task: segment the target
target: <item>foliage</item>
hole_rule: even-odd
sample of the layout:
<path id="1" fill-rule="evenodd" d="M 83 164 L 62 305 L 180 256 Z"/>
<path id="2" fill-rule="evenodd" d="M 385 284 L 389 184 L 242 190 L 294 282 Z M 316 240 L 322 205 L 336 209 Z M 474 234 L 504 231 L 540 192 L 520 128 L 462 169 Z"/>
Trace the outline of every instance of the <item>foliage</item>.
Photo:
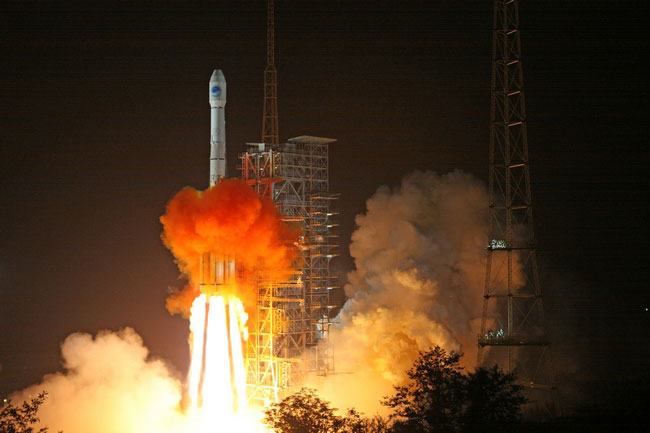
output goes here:
<path id="1" fill-rule="evenodd" d="M 272 405 L 269 409 L 265 411 L 264 423 L 270 427 L 277 433 L 332 433 L 336 431 L 336 422 L 337 418 L 334 413 L 334 409 L 330 407 L 328 402 L 320 399 L 312 389 L 304 388 L 296 393 L 284 399 L 280 402 Z"/>
<path id="2" fill-rule="evenodd" d="M 22 406 L 15 406 L 9 401 L 3 406 L 0 415 L 0 433 L 48 433 L 48 427 L 43 427 L 35 431 L 34 424 L 40 422 L 37 413 L 39 408 L 44 401 L 47 393 L 42 391 L 38 396 L 28 401 L 23 402 Z"/>
<path id="3" fill-rule="evenodd" d="M 464 374 L 459 364 L 461 354 L 454 352 L 449 353 L 437 346 L 426 352 L 422 352 L 407 374 L 410 380 L 405 386 L 396 386 L 394 395 L 383 400 L 382 404 L 393 409 L 390 419 L 394 422 L 391 429 L 395 432 L 453 432 L 470 431 L 479 426 L 491 425 L 490 431 L 496 430 L 497 425 L 505 425 L 518 420 L 521 406 L 526 400 L 522 393 L 523 388 L 515 383 L 514 373 L 507 374 L 495 367 L 490 369 L 478 368 L 474 373 Z"/>
<path id="4" fill-rule="evenodd" d="M 389 433 L 389 429 L 385 420 L 378 416 L 371 418 L 364 418 L 360 413 L 353 409 L 348 409 L 345 417 L 340 418 L 337 424 L 337 433 Z"/>
<path id="5" fill-rule="evenodd" d="M 265 413 L 264 423 L 278 433 L 416 433 L 445 432 L 454 433 L 480 431 L 505 431 L 521 427 L 513 424 L 519 420 L 521 405 L 526 402 L 522 386 L 515 383 L 515 374 L 502 372 L 497 366 L 489 369 L 479 368 L 467 375 L 459 364 L 461 353 L 448 352 L 437 346 L 426 352 L 422 352 L 407 373 L 410 382 L 402 386 L 395 386 L 395 395 L 385 398 L 382 403 L 393 410 L 388 423 L 380 417 L 365 418 L 354 409 L 349 409 L 344 416 L 338 416 L 329 403 L 319 398 L 314 390 L 305 388 L 269 408 Z"/>
<path id="6" fill-rule="evenodd" d="M 515 382 L 515 373 L 505 373 L 496 366 L 490 369 L 478 368 L 467 376 L 467 404 L 463 416 L 464 423 L 469 425 L 509 423 L 519 419 L 521 405 L 527 402 L 523 394 L 523 387 Z"/>
<path id="7" fill-rule="evenodd" d="M 393 409 L 391 417 L 395 422 L 395 430 L 400 431 L 425 432 L 438 431 L 458 431 L 463 414 L 465 398 L 465 385 L 466 379 L 459 364 L 461 354 L 453 352 L 449 353 L 437 346 L 427 352 L 422 353 L 407 372 L 410 382 L 405 386 L 395 386 L 395 395 L 386 399 L 381 403 Z"/>
<path id="8" fill-rule="evenodd" d="M 348 410 L 345 416 L 341 417 L 335 414 L 336 409 L 330 407 L 329 403 L 319 398 L 314 389 L 304 388 L 296 393 L 271 406 L 265 413 L 264 423 L 278 433 L 387 433 L 388 431 L 385 421 L 379 417 L 368 419 L 363 417 L 360 413 L 353 409 Z"/>

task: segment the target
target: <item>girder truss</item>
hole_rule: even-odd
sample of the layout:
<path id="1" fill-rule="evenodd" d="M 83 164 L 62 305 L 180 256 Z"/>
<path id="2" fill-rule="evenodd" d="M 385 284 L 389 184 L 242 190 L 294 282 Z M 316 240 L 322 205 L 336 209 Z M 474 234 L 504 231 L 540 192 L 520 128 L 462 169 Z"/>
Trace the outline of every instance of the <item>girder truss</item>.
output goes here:
<path id="1" fill-rule="evenodd" d="M 330 260 L 336 256 L 337 238 L 332 232 L 337 225 L 335 221 L 336 214 L 333 204 L 339 195 L 329 192 L 328 166 L 329 160 L 328 145 L 336 140 L 301 135 L 277 146 L 267 146 L 262 143 L 251 145 L 246 153 L 240 155 L 242 176 L 260 196 L 272 198 L 285 221 L 299 225 L 303 233 L 300 242 L 300 258 L 296 273 L 290 281 L 278 284 L 269 284 L 260 278 L 258 286 L 257 319 L 251 330 L 246 355 L 249 398 L 266 403 L 276 401 L 283 392 L 299 385 L 303 375 L 309 372 L 325 375 L 333 373 L 334 365 L 327 341 L 331 319 L 330 290 L 338 286 L 337 277 L 330 271 Z"/>
<path id="2" fill-rule="evenodd" d="M 267 60 L 264 72 L 264 94 L 261 142 L 272 145 L 279 143 L 278 100 L 277 95 L 277 72 L 275 64 L 274 12 L 274 0 L 267 0 Z"/>
<path id="3" fill-rule="evenodd" d="M 479 349 L 478 360 L 479 365 L 498 363 L 508 371 L 516 370 L 520 382 L 530 388 L 541 389 L 554 389 L 554 378 L 550 355 L 550 343 L 546 335 L 541 290 L 538 273 L 532 209 L 529 162 L 519 27 L 518 0 L 494 0 L 493 51 L 491 97 L 491 119 L 489 185 L 489 219 L 490 227 L 481 331 L 478 340 Z"/>

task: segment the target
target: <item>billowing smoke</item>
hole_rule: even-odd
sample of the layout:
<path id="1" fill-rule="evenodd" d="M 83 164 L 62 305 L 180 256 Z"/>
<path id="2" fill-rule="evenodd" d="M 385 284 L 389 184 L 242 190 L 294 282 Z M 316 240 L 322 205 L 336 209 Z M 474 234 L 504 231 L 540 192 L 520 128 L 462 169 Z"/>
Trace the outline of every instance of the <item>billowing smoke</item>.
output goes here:
<path id="1" fill-rule="evenodd" d="M 85 333 L 74 333 L 67 337 L 61 346 L 64 372 L 46 375 L 41 383 L 32 386 L 11 397 L 14 403 L 20 403 L 44 390 L 48 392 L 48 396 L 38 413 L 43 426 L 48 426 L 50 431 L 108 433 L 179 432 L 184 418 L 180 412 L 181 384 L 162 361 L 150 358 L 140 336 L 130 328 L 125 328 L 117 332 L 102 331 L 95 337 Z"/>
<path id="2" fill-rule="evenodd" d="M 198 295 L 198 283 L 201 254 L 210 252 L 235 258 L 238 268 L 255 269 L 270 278 L 282 279 L 296 257 L 296 251 L 293 243 L 297 240 L 298 232 L 287 227 L 280 218 L 272 201 L 268 198 L 260 198 L 245 182 L 234 179 L 225 180 L 203 192 L 187 187 L 181 190 L 167 205 L 166 213 L 160 218 L 164 230 L 162 237 L 165 244 L 173 253 L 180 269 L 190 282 L 183 290 L 173 293 L 166 304 L 170 312 L 188 314 L 192 302 Z M 239 291 L 246 291 L 247 281 L 241 280 L 236 283 Z M 236 294 L 245 300 L 250 297 L 241 292 Z"/>
<path id="3" fill-rule="evenodd" d="M 420 351 L 437 344 L 448 350 L 463 351 L 465 367 L 472 367 L 476 361 L 476 341 L 480 326 L 482 295 L 485 273 L 487 226 L 487 193 L 484 184 L 470 175 L 457 171 L 444 175 L 427 172 L 416 172 L 405 178 L 400 186 L 392 190 L 384 185 L 367 201 L 367 213 L 356 216 L 357 230 L 353 233 L 350 250 L 357 269 L 349 274 L 345 290 L 349 298 L 337 319 L 339 323 L 331 333 L 337 373 L 326 378 L 314 378 L 314 385 L 338 407 L 354 407 L 369 413 L 380 411 L 379 400 L 392 392 L 392 386 L 405 379 L 405 373 Z"/>
<path id="4" fill-rule="evenodd" d="M 118 332 L 102 331 L 96 337 L 83 333 L 75 333 L 66 338 L 61 347 L 64 372 L 44 376 L 43 381 L 11 396 L 15 403 L 19 404 L 45 390 L 49 395 L 38 413 L 43 426 L 48 426 L 50 431 L 108 433 L 178 433 L 203 431 L 200 417 L 183 407 L 184 385 L 162 360 L 151 359 L 140 337 L 129 327 Z M 248 295 L 240 292 L 253 287 L 246 283 L 246 271 L 258 272 L 269 278 L 284 278 L 296 256 L 295 243 L 300 232 L 286 226 L 279 217 L 274 204 L 268 199 L 261 199 L 246 183 L 236 180 L 225 180 L 203 192 L 187 187 L 180 191 L 169 203 L 161 220 L 164 229 L 162 239 L 174 255 L 181 271 L 189 282 L 187 288 L 171 295 L 167 304 L 169 311 L 187 314 L 192 303 L 199 294 L 198 288 L 201 254 L 212 253 L 236 260 L 239 272 L 233 288 L 242 299 Z M 249 422 L 257 426 L 257 418 Z"/>

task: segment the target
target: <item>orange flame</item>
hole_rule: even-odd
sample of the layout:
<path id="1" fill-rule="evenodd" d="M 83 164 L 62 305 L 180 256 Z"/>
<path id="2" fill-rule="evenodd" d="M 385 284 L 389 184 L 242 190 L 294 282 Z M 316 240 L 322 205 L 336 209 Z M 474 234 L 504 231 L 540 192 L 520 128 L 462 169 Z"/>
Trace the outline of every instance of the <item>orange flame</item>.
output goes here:
<path id="1" fill-rule="evenodd" d="M 170 312 L 188 315 L 192 303 L 199 294 L 198 287 L 201 255 L 205 252 L 235 258 L 238 268 L 237 295 L 245 301 L 250 299 L 250 285 L 243 276 L 247 270 L 256 270 L 276 279 L 285 278 L 297 254 L 292 244 L 296 242 L 299 232 L 286 226 L 281 220 L 272 201 L 267 198 L 260 198 L 245 182 L 234 179 L 225 180 L 203 192 L 185 186 L 168 204 L 166 212 L 160 219 L 163 226 L 162 240 L 176 258 L 180 270 L 189 278 L 190 282 L 183 290 L 174 292 L 167 300 L 167 307 Z"/>
<path id="2" fill-rule="evenodd" d="M 182 313 L 190 318 L 190 340 L 191 358 L 187 394 L 191 418 L 197 423 L 193 431 L 202 432 L 214 431 L 215 426 L 222 426 L 227 431 L 254 432 L 262 431 L 258 413 L 247 408 L 246 381 L 243 344 L 248 339 L 247 316 L 242 302 L 254 301 L 254 275 L 263 274 L 265 278 L 276 279 L 286 278 L 297 255 L 295 245 L 300 231 L 285 226 L 270 199 L 262 199 L 244 182 L 237 180 L 225 180 L 203 192 L 187 187 L 182 190 L 168 203 L 166 212 L 160 219 L 163 226 L 162 240 L 172 252 L 181 271 L 190 281 L 185 288 L 172 294 L 167 301 L 167 308 L 172 313 Z M 223 283 L 206 283 L 219 273 L 212 266 L 215 259 L 221 260 Z M 229 264 L 234 260 L 234 279 Z M 224 262 L 229 272 L 224 272 Z"/>

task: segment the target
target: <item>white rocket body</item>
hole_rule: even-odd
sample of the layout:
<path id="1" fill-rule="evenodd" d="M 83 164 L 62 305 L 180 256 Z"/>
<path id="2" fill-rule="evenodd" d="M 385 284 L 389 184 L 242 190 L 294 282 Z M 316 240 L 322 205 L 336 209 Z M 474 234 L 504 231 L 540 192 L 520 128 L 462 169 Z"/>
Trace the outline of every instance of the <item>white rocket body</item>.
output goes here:
<path id="1" fill-rule="evenodd" d="M 218 69 L 213 71 L 209 84 L 209 102 L 211 110 L 210 155 L 210 186 L 216 185 L 226 174 L 225 106 L 226 102 L 226 81 L 223 72 Z M 221 285 L 232 284 L 235 278 L 235 272 L 236 266 L 234 258 L 230 257 L 217 256 L 213 253 L 204 253 L 201 258 L 200 288 L 202 293 L 213 295 L 218 292 Z"/>
<path id="2" fill-rule="evenodd" d="M 233 314 L 230 310 L 230 303 L 225 303 L 217 296 L 224 296 L 224 288 L 235 283 L 236 277 L 236 264 L 234 258 L 210 252 L 206 252 L 201 255 L 200 264 L 200 277 L 199 290 L 208 297 L 205 306 L 204 336 L 211 327 L 209 320 L 214 320 L 214 315 L 210 317 L 210 305 L 214 302 L 218 308 L 225 308 L 226 318 Z M 210 151 L 210 187 L 215 186 L 226 174 L 225 110 L 226 100 L 226 82 L 222 70 L 214 70 L 209 83 L 209 102 L 211 110 Z M 205 363 L 207 353 L 216 349 L 207 347 L 207 338 L 198 343 L 203 347 L 194 347 L 192 351 L 199 350 L 203 355 L 201 364 Z M 198 388 L 203 389 L 205 365 L 201 365 Z M 234 370 L 234 358 L 230 355 L 228 367 L 231 375 Z M 233 353 L 231 338 L 227 338 L 228 352 Z M 214 408 L 208 405 L 209 410 L 215 409 L 219 411 L 219 407 Z M 233 399 L 237 399 L 237 394 L 233 392 Z"/>
<path id="3" fill-rule="evenodd" d="M 210 159 L 210 186 L 214 186 L 218 181 L 226 176 L 226 158 L 225 123 L 226 87 L 226 81 L 222 70 L 214 70 L 209 83 L 209 101 L 211 109 Z"/>

